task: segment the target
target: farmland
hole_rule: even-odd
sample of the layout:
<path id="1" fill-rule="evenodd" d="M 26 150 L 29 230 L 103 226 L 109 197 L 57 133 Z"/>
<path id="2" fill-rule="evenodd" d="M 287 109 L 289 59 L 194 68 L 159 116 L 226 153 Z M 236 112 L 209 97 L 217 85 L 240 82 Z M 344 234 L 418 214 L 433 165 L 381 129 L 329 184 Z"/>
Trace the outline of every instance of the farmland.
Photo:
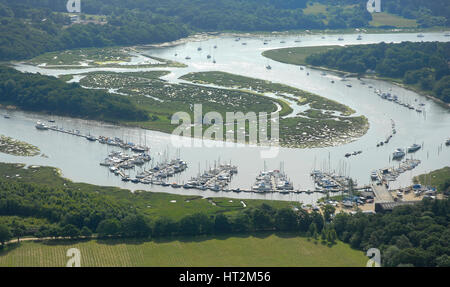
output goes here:
<path id="1" fill-rule="evenodd" d="M 65 252 L 70 248 L 78 248 L 81 253 L 81 266 L 143 266 L 154 267 L 158 266 L 173 267 L 231 266 L 242 267 L 250 266 L 254 267 L 287 266 L 333 266 L 364 267 L 367 260 L 363 252 L 351 249 L 348 245 L 339 242 L 331 247 L 293 234 L 257 234 L 228 237 L 224 236 L 191 238 L 187 237 L 166 239 L 154 241 L 126 240 L 115 240 L 69 241 L 60 242 L 54 241 L 37 243 L 33 242 L 22 242 L 19 246 L 11 245 L 4 251 L 0 253 L 0 266 L 27 266 L 64 267 L 68 259 Z"/>

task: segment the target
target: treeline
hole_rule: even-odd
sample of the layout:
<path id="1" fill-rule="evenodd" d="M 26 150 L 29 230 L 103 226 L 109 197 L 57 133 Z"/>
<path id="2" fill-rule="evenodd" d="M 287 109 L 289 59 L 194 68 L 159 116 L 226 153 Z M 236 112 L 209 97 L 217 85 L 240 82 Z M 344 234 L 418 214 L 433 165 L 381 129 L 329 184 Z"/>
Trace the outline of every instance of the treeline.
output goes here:
<path id="1" fill-rule="evenodd" d="M 333 49 L 323 53 L 313 54 L 306 58 L 306 62 L 311 65 L 318 66 L 322 66 L 345 71 L 362 74 L 369 70 L 374 71 L 380 76 L 385 77 L 402 79 L 405 84 L 416 85 L 423 90 L 432 93 L 435 97 L 440 99 L 447 103 L 450 103 L 450 69 L 448 63 L 450 59 L 450 43 L 428 42 L 413 43 L 411 42 L 405 42 L 397 44 L 390 44 L 382 43 L 378 44 L 350 46 L 342 48 Z"/>
<path id="2" fill-rule="evenodd" d="M 7 60 L 27 58 L 49 51 L 78 48 L 159 43 L 178 39 L 187 36 L 194 31 L 280 31 L 296 29 L 330 29 L 368 26 L 371 16 L 362 4 L 346 9 L 335 6 L 330 11 L 334 18 L 328 22 L 320 16 L 303 14 L 303 10 L 306 6 L 306 0 L 295 1 L 291 0 L 195 0 L 177 0 L 157 1 L 135 0 L 112 0 L 108 1 L 82 0 L 82 12 L 88 14 L 105 15 L 107 23 L 102 25 L 90 24 L 85 25 L 81 24 L 70 25 L 70 18 L 54 12 L 65 12 L 66 0 L 49 1 L 45 0 L 20 0 L 14 1 L 0 0 L 0 20 L 2 27 L 0 31 L 0 60 Z"/>
<path id="3" fill-rule="evenodd" d="M 365 250 L 372 248 L 377 248 L 381 250 L 382 266 L 402 266 L 429 267 L 433 266 L 450 267 L 450 230 L 449 226 L 450 210 L 450 199 L 438 200 L 424 199 L 421 203 L 413 206 L 402 206 L 394 208 L 393 213 L 370 215 L 358 214 L 353 216 L 342 214 L 338 214 L 333 221 L 334 228 L 341 240 L 349 244 L 354 248 Z"/>
<path id="4" fill-rule="evenodd" d="M 148 113 L 144 110 L 131 103 L 126 97 L 109 94 L 103 91 L 83 89 L 77 82 L 69 84 L 54 77 L 45 76 L 38 74 L 22 73 L 14 69 L 8 67 L 0 66 L 0 103 L 15 105 L 25 110 L 44 112 L 61 115 L 101 120 L 114 121 L 124 120 L 129 121 L 143 121 L 148 120 Z"/>
<path id="5" fill-rule="evenodd" d="M 177 221 L 164 217 L 160 217 L 154 220 L 144 215 L 138 207 L 131 206 L 127 198 L 115 198 L 102 194 L 82 190 L 60 189 L 40 185 L 11 182 L 0 180 L 0 216 L 13 216 L 46 219 L 50 224 L 42 224 L 34 229 L 26 229 L 19 219 L 8 227 L 12 236 L 17 237 L 27 236 L 48 237 L 66 237 L 77 238 L 81 236 L 89 236 L 95 232 L 100 238 L 117 237 L 144 238 L 152 237 L 185 236 L 243 233 L 263 231 L 283 231 L 308 233 L 317 238 L 321 233 L 332 244 L 337 238 L 336 233 L 328 228 L 324 228 L 325 224 L 324 218 L 317 212 L 310 214 L 303 210 L 297 211 L 288 208 L 276 209 L 266 204 L 229 215 L 220 214 L 214 215 L 207 215 L 203 213 L 198 213 L 186 216 Z"/>

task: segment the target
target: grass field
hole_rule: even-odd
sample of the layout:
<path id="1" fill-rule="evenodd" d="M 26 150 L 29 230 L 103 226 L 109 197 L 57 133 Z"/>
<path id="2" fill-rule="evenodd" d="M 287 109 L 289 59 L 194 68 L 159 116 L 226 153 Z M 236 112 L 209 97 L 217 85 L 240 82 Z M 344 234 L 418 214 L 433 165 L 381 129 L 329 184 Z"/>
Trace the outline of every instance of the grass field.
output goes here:
<path id="1" fill-rule="evenodd" d="M 385 12 L 381 12 L 383 13 L 373 13 L 372 16 L 373 20 L 369 22 L 370 25 L 374 27 L 387 26 L 392 26 L 402 28 L 416 28 L 418 25 L 416 21 L 417 20 L 409 19 L 399 16 L 395 15 Z"/>
<path id="2" fill-rule="evenodd" d="M 450 188 L 450 167 L 444 167 L 444 168 L 437 170 L 431 172 L 427 174 L 423 174 L 418 176 L 414 178 L 414 183 L 419 183 L 423 185 L 429 185 L 437 188 L 439 192 L 441 192 L 445 191 L 445 189 L 449 190 Z"/>
<path id="3" fill-rule="evenodd" d="M 315 47 L 305 47 L 287 48 L 270 50 L 263 52 L 263 56 L 276 61 L 288 64 L 299 65 L 306 65 L 305 61 L 308 56 L 312 54 L 324 52 L 328 51 L 328 50 L 336 48 L 341 46 L 319 46 Z"/>
<path id="4" fill-rule="evenodd" d="M 81 255 L 81 266 L 145 266 L 154 267 L 158 266 L 167 267 L 224 267 L 228 266 L 245 267 L 250 266 L 254 267 L 313 266 L 335 266 L 364 267 L 367 260 L 363 252 L 351 249 L 348 245 L 340 242 L 330 247 L 306 238 L 288 234 L 271 235 L 261 234 L 252 236 L 230 237 L 218 237 L 184 238 L 154 241 L 110 240 L 104 241 L 96 240 L 81 242 L 45 242 L 41 243 L 23 242 L 18 246 L 12 246 L 0 253 L 0 267 L 36 266 L 49 267 L 64 267 L 67 262 L 66 251 L 71 248 L 79 248 Z"/>

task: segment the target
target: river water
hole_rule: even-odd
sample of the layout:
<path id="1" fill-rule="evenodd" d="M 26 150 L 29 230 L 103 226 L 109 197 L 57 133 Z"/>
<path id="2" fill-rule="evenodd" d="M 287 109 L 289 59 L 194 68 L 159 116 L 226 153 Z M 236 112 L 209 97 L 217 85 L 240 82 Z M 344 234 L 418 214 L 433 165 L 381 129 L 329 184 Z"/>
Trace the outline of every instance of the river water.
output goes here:
<path id="1" fill-rule="evenodd" d="M 224 36 L 196 41 L 190 41 L 174 46 L 149 48 L 145 54 L 186 63 L 188 68 L 158 68 L 172 72 L 163 78 L 172 82 L 177 82 L 178 77 L 190 72 L 211 71 L 222 71 L 287 84 L 345 104 L 369 118 L 370 128 L 366 135 L 346 145 L 324 148 L 300 149 L 280 148 L 277 157 L 270 159 L 263 159 L 260 152 L 267 147 L 247 146 L 224 147 L 221 143 L 204 142 L 200 147 L 177 147 L 172 144 L 171 136 L 163 133 L 133 128 L 126 128 L 98 122 L 60 117 L 51 117 L 62 127 L 96 135 L 115 136 L 151 146 L 151 154 L 156 162 L 167 157 L 172 158 L 179 154 L 190 165 L 186 172 L 172 180 L 181 183 L 219 161 L 228 162 L 238 166 L 239 172 L 232 180 L 231 187 L 249 189 L 258 173 L 265 167 L 276 170 L 283 161 L 285 171 L 294 183 L 295 189 L 313 189 L 313 183 L 309 175 L 312 169 L 334 170 L 352 177 L 361 185 L 369 183 L 371 170 L 399 165 L 391 160 L 391 155 L 395 148 L 405 148 L 414 143 L 423 144 L 423 149 L 406 157 L 419 159 L 423 162 L 416 168 L 401 175 L 392 187 L 410 185 L 413 176 L 449 165 L 450 161 L 450 149 L 443 144 L 450 135 L 450 112 L 432 101 L 415 93 L 383 81 L 364 79 L 365 85 L 355 78 L 340 82 L 340 76 L 329 73 L 324 77 L 320 71 L 308 68 L 300 70 L 298 66 L 279 63 L 264 58 L 261 54 L 264 50 L 286 47 L 303 46 L 363 44 L 385 42 L 418 41 L 450 41 L 443 33 L 425 33 L 425 38 L 418 38 L 416 34 L 401 33 L 389 34 L 363 34 L 363 41 L 356 40 L 357 35 L 343 35 L 344 41 L 337 40 L 340 35 L 264 36 L 241 37 L 239 42 L 235 41 L 236 37 Z M 58 167 L 66 177 L 72 180 L 100 185 L 117 186 L 133 190 L 137 189 L 181 194 L 279 200 L 294 200 L 313 204 L 322 194 L 273 194 L 233 193 L 176 189 L 128 183 L 124 183 L 99 164 L 113 148 L 70 135 L 49 131 L 38 131 L 33 127 L 37 120 L 48 120 L 49 116 L 19 111 L 8 111 L 0 110 L 0 114 L 8 113 L 12 119 L 0 118 L 0 133 L 31 143 L 39 147 L 46 156 L 29 158 L 12 156 L 0 153 L 0 162 L 15 162 Z M 63 74 L 78 74 L 96 70 L 121 71 L 145 71 L 154 69 L 129 69 L 107 68 L 63 70 L 47 69 L 19 64 L 18 70 L 57 76 Z M 412 104 L 425 103 L 424 112 L 420 113 L 382 99 L 374 93 L 374 89 L 389 91 L 403 101 Z M 377 148 L 375 144 L 387 138 L 391 130 L 391 119 L 395 122 L 397 132 L 388 145 Z M 345 153 L 362 150 L 361 155 L 344 158 Z M 206 57 L 208 53 L 216 60 L 216 64 Z M 272 65 L 272 71 L 265 68 L 266 64 Z M 267 45 L 262 44 L 265 39 L 270 40 Z M 192 60 L 184 60 L 187 55 Z M 352 88 L 346 87 L 350 83 Z M 220 146 L 210 147 L 215 144 Z"/>

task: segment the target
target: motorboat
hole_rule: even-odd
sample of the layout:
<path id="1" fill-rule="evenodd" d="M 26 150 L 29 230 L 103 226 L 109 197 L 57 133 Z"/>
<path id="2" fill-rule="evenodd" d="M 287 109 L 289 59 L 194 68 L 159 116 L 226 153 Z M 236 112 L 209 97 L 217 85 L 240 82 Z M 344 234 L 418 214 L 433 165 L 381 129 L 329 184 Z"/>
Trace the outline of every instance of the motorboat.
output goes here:
<path id="1" fill-rule="evenodd" d="M 410 153 L 411 153 L 415 152 L 421 148 L 421 145 L 415 144 L 413 144 L 413 145 L 407 148 L 407 152 Z"/>
<path id="2" fill-rule="evenodd" d="M 393 159 L 400 159 L 404 157 L 405 155 L 405 153 L 403 149 L 399 148 L 395 150 L 393 154 Z"/>
<path id="3" fill-rule="evenodd" d="M 48 126 L 39 121 L 38 121 L 35 126 L 37 128 L 35 129 L 42 130 L 48 130 L 49 128 Z"/>

